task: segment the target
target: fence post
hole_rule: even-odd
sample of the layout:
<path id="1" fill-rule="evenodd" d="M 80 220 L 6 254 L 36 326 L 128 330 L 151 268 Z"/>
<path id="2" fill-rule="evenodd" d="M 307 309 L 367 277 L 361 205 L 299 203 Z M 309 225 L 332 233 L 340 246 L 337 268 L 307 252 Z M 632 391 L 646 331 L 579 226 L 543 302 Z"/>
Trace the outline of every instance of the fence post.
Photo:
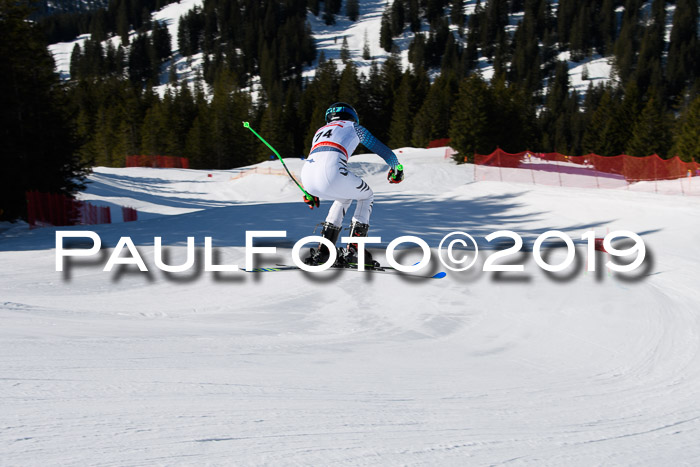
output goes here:
<path id="1" fill-rule="evenodd" d="M 655 189 L 655 193 L 658 193 L 658 175 L 657 168 L 658 154 L 657 156 L 654 160 L 653 166 L 654 168 L 654 173 Z"/>
<path id="2" fill-rule="evenodd" d="M 558 160 L 553 161 L 555 162 L 557 168 L 558 180 L 559 178 L 560 187 L 563 187 L 561 175 L 561 170 L 560 161 Z M 561 155 L 561 154 L 557 152 L 557 155 Z"/>
<path id="3" fill-rule="evenodd" d="M 500 148 L 497 148 L 497 156 L 499 171 L 499 179 L 502 183 L 503 180 L 502 173 L 502 167 L 501 152 Z"/>

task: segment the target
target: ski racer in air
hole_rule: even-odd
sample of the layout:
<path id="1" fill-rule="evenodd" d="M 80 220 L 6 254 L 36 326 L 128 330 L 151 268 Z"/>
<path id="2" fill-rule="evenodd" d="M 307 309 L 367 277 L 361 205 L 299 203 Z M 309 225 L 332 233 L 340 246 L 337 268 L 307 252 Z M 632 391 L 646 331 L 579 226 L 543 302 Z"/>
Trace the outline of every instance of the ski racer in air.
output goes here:
<path id="1" fill-rule="evenodd" d="M 352 106 L 339 101 L 328 108 L 325 115 L 326 125 L 318 129 L 313 138 L 311 150 L 301 173 L 302 184 L 307 191 L 314 196 L 313 200 L 303 199 L 310 207 L 319 206 L 319 198 L 330 199 L 334 201 L 322 226 L 321 236 L 331 241 L 335 245 L 340 233 L 345 215 L 353 200 L 357 201 L 350 229 L 350 237 L 366 237 L 370 227 L 369 223 L 374 197 L 374 193 L 367 183 L 348 169 L 348 160 L 360 143 L 384 159 L 390 168 L 387 178 L 390 183 L 400 183 L 404 178 L 403 168 L 393 151 L 377 139 L 365 128 L 359 124 L 358 114 Z M 358 243 L 349 243 L 346 250 L 338 249 L 338 258 L 334 266 L 356 266 Z M 326 263 L 331 252 L 321 243 L 318 248 L 311 248 L 309 256 L 303 260 L 306 264 L 315 265 Z M 365 267 L 377 267 L 378 263 L 373 260 L 369 251 L 365 251 Z"/>

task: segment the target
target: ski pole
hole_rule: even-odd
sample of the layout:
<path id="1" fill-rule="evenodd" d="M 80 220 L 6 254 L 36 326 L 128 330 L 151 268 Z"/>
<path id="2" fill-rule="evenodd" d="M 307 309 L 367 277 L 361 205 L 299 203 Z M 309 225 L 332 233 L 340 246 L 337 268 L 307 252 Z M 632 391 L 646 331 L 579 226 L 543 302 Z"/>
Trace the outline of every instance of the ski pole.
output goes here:
<path id="1" fill-rule="evenodd" d="M 309 194 L 299 183 L 294 177 L 288 169 L 282 158 L 276 149 L 273 147 L 261 136 L 250 126 L 249 122 L 243 122 L 243 126 L 248 129 L 268 147 L 277 157 L 283 165 L 286 171 L 290 177 L 295 183 L 298 187 L 303 193 L 306 199 L 311 203 L 313 203 L 309 206 L 313 209 L 314 203 L 318 208 L 318 203 L 317 198 Z"/>

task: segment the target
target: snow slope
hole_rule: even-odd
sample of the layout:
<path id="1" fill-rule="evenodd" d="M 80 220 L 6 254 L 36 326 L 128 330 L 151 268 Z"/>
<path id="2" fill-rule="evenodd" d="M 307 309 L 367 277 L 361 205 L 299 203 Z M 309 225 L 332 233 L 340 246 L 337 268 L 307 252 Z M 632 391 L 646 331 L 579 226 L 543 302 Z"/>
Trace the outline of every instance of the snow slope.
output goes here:
<path id="1" fill-rule="evenodd" d="M 590 190 L 472 181 L 473 167 L 443 160 L 443 150 L 402 150 L 407 177 L 399 186 L 386 184 L 384 163 L 374 155 L 356 156 L 349 165 L 369 182 L 376 194 L 371 233 L 387 242 L 400 235 L 417 234 L 435 248 L 446 233 L 461 229 L 476 237 L 481 249 L 476 268 L 438 280 L 416 280 L 386 274 L 281 272 L 260 274 L 204 272 L 199 248 L 197 266 L 185 273 L 164 273 L 153 267 L 153 237 L 162 235 L 170 265 L 184 262 L 186 236 L 213 237 L 219 263 L 243 265 L 245 230 L 287 230 L 287 238 L 267 241 L 280 247 L 275 255 L 262 255 L 259 265 L 290 261 L 290 246 L 323 219 L 328 203 L 313 212 L 300 202 L 297 188 L 282 176 L 170 169 L 97 169 L 84 196 L 96 203 L 138 206 L 141 218 L 138 222 L 73 228 L 98 232 L 107 247 L 99 257 L 72 261 L 65 272 L 55 272 L 54 228 L 27 230 L 25 226 L 8 226 L 0 235 L 0 454 L 2 465 L 502 465 L 697 465 L 700 460 L 700 316 L 696 276 L 700 267 L 699 199 L 615 190 Z M 502 228 L 517 231 L 529 247 L 541 232 L 557 228 L 576 240 L 586 231 L 630 230 L 643 236 L 649 255 L 639 272 L 623 276 L 602 266 L 589 273 L 582 259 L 561 273 L 543 273 L 527 249 L 513 259 L 526 265 L 523 273 L 487 273 L 477 269 L 495 249 L 483 237 Z M 131 236 L 151 271 L 145 274 L 130 266 L 103 273 L 104 264 L 120 236 Z M 301 160 L 287 160 L 291 170 L 300 171 Z M 549 257 L 554 264 L 563 253 L 556 248 Z M 578 239 L 577 259 L 585 249 Z M 279 169 L 279 161 L 262 163 Z"/>
<path id="2" fill-rule="evenodd" d="M 343 39 L 347 39 L 350 56 L 360 72 L 368 76 L 372 62 L 381 64 L 391 55 L 380 47 L 381 16 L 392 0 L 358 0 L 360 16 L 356 22 L 350 21 L 342 8 L 333 25 L 325 25 L 322 12 L 316 17 L 309 11 L 307 18 L 312 30 L 318 52 L 317 58 L 311 66 L 306 68 L 303 74 L 306 78 L 314 77 L 321 52 L 328 59 L 335 60 L 342 70 L 343 66 L 340 59 Z M 177 44 L 177 33 L 179 18 L 195 7 L 201 7 L 204 0 L 182 0 L 165 6 L 151 15 L 152 19 L 156 20 L 167 26 L 171 36 L 173 57 L 161 66 L 161 85 L 154 88 L 162 97 L 168 89 L 169 69 L 174 65 L 179 81 L 193 82 L 203 65 L 203 56 L 200 52 L 189 58 L 181 56 Z M 568 62 L 571 87 L 581 94 L 585 94 L 589 84 L 605 84 L 610 80 L 612 69 L 610 57 L 588 57 L 580 62 L 570 61 L 570 53 L 561 54 L 560 59 Z M 64 80 L 70 79 L 70 57 L 75 44 L 82 46 L 91 34 L 84 34 L 71 41 L 49 45 L 49 49 L 56 63 L 56 70 Z M 398 49 L 403 69 L 409 69 L 408 49 L 415 35 L 406 27 L 403 34 L 392 39 Z M 483 57 L 478 64 L 479 72 L 488 80 L 493 76 L 494 67 Z M 518 23 L 522 20 L 523 12 L 511 13 L 508 33 L 514 33 Z M 477 0 L 467 0 L 464 5 L 466 15 L 472 14 L 476 9 Z M 260 86 L 258 78 L 253 78 L 251 92 L 256 96 Z M 369 46 L 371 60 L 365 60 L 362 56 L 365 43 Z M 116 47 L 121 43 L 121 39 L 117 36 L 108 39 Z M 427 35 L 430 29 L 424 21 L 421 32 Z M 668 17 L 672 19 L 674 6 L 669 6 Z M 555 12 L 559 1 L 554 1 L 552 5 Z M 452 31 L 456 33 L 457 27 L 451 26 Z M 583 80 L 584 74 L 588 74 L 588 78 Z M 133 37 L 137 31 L 131 31 Z"/>

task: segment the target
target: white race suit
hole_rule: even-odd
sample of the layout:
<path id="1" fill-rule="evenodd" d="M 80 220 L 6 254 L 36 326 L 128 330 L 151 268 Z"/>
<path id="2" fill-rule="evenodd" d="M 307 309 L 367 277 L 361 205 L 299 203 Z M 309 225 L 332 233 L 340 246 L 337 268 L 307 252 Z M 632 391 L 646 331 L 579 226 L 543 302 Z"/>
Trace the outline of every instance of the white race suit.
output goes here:
<path id="1" fill-rule="evenodd" d="M 353 200 L 358 200 L 353 220 L 368 225 L 373 203 L 373 192 L 368 184 L 349 170 L 347 164 L 349 158 L 360 143 L 384 159 L 394 169 L 400 164 L 393 151 L 374 137 L 366 128 L 352 121 L 339 120 L 333 121 L 317 130 L 313 138 L 312 148 L 300 175 L 304 187 L 309 193 L 322 199 L 332 199 L 334 202 L 327 215 L 326 221 L 336 226 L 341 227 L 346 212 Z"/>

